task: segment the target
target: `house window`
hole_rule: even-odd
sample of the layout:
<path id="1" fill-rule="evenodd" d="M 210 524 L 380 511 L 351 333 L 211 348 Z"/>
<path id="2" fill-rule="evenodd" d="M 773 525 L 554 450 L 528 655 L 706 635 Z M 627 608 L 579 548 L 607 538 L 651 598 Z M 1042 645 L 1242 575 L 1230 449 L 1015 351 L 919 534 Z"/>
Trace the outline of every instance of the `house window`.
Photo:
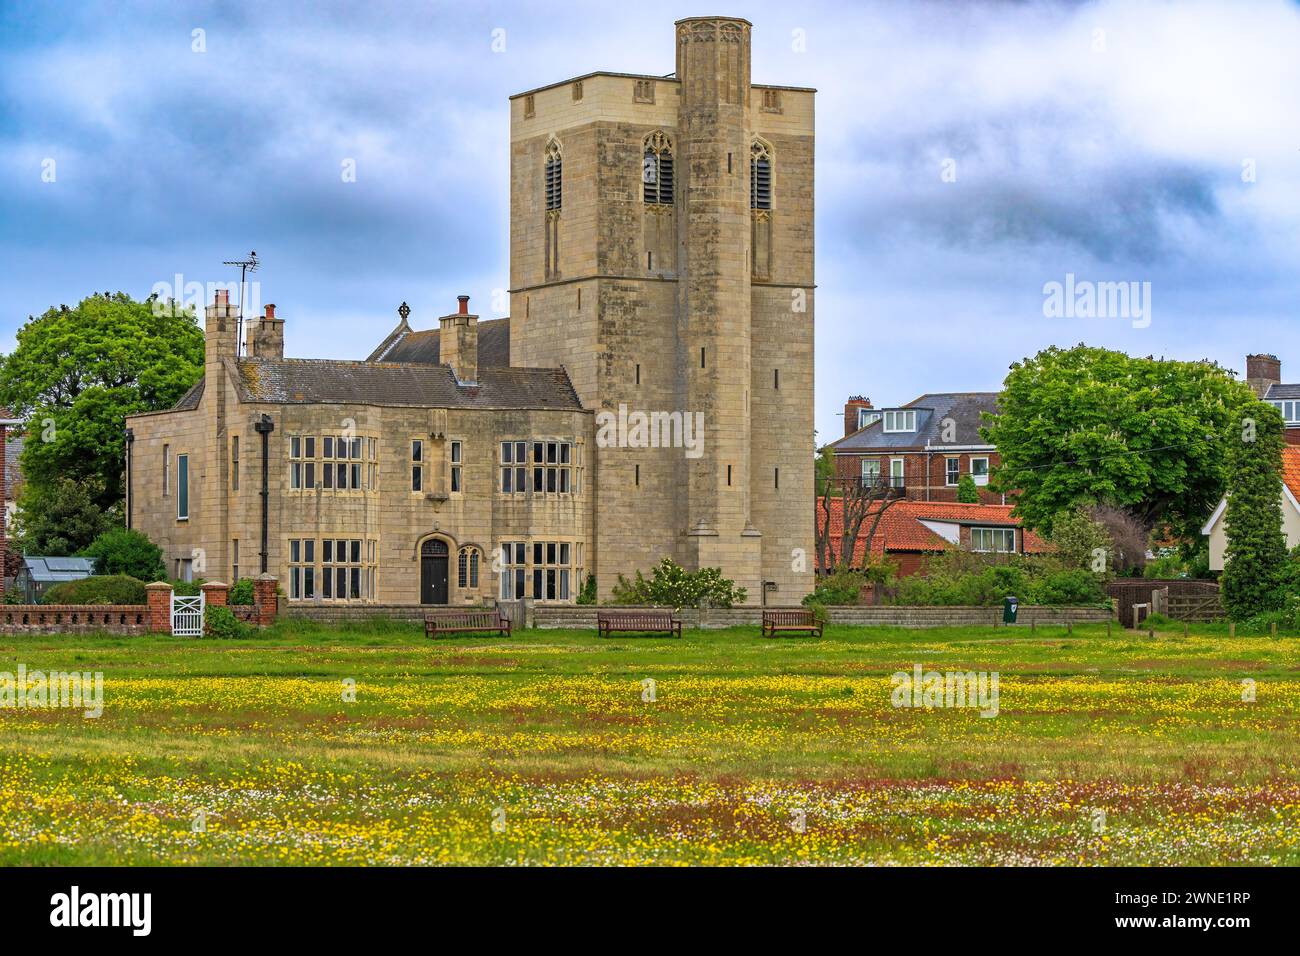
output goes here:
<path id="1" fill-rule="evenodd" d="M 989 457 L 973 457 L 970 459 L 971 469 L 971 473 L 976 485 L 982 486 L 987 485 L 989 477 Z"/>
<path id="2" fill-rule="evenodd" d="M 643 199 L 646 204 L 669 205 L 673 203 L 674 176 L 673 161 L 673 151 L 671 142 L 662 131 L 657 131 L 645 139 L 643 149 L 642 179 L 643 183 Z"/>
<path id="3" fill-rule="evenodd" d="M 1287 425 L 1293 425 L 1300 424 L 1300 401 L 1284 401 L 1276 400 L 1271 402 L 1277 407 L 1282 414 L 1284 421 Z"/>
<path id="4" fill-rule="evenodd" d="M 914 410 L 899 410 L 895 411 L 884 411 L 883 416 L 883 431 L 888 432 L 914 432 L 916 428 L 915 421 L 916 414 Z"/>
<path id="5" fill-rule="evenodd" d="M 880 420 L 882 416 L 881 412 L 866 408 L 858 408 L 858 423 L 857 427 L 860 429 Z"/>
<path id="6" fill-rule="evenodd" d="M 479 585 L 480 551 L 473 547 L 460 548 L 458 555 L 458 575 L 457 579 L 458 587 L 462 589 L 477 589 Z"/>
<path id="7" fill-rule="evenodd" d="M 240 443 L 238 435 L 233 435 L 231 439 L 231 486 L 233 491 L 238 491 L 240 476 L 239 471 Z"/>
<path id="8" fill-rule="evenodd" d="M 232 539 L 232 571 L 231 578 L 232 584 L 238 581 L 240 576 L 240 570 L 239 539 Z"/>
<path id="9" fill-rule="evenodd" d="M 654 104 L 655 100 L 655 81 L 647 79 L 640 79 L 635 81 L 634 92 L 634 102 Z"/>
<path id="10" fill-rule="evenodd" d="M 545 197 L 546 209 L 550 211 L 559 211 L 562 207 L 562 157 L 558 142 L 552 141 L 547 148 L 545 157 L 544 174 Z"/>
<path id="11" fill-rule="evenodd" d="M 412 439 L 411 444 L 411 492 L 422 492 L 423 486 L 424 442 L 419 439 Z"/>
<path id="12" fill-rule="evenodd" d="M 450 441 L 450 456 L 451 460 L 450 473 L 450 492 L 455 493 L 462 493 L 462 461 L 463 453 L 461 440 Z"/>
<path id="13" fill-rule="evenodd" d="M 890 485 L 894 488 L 904 488 L 904 472 L 905 460 L 901 458 L 893 458 L 890 462 Z"/>
<path id="14" fill-rule="evenodd" d="M 863 459 L 861 462 L 861 470 L 862 484 L 867 485 L 874 485 L 879 483 L 881 472 L 881 462 L 876 459 Z"/>
<path id="15" fill-rule="evenodd" d="M 375 439 L 347 436 L 289 436 L 289 486 L 291 490 L 314 490 L 319 476 L 321 489 L 338 490 L 361 490 L 375 487 L 375 474 L 373 462 L 377 444 Z M 364 458 L 367 448 L 373 461 L 368 465 Z"/>
<path id="16" fill-rule="evenodd" d="M 170 444 L 163 444 L 162 492 L 163 496 L 168 496 L 170 492 Z"/>
<path id="17" fill-rule="evenodd" d="M 527 548 L 524 542 L 507 542 L 500 545 L 502 568 L 500 575 L 499 597 L 503 600 L 512 600 L 521 599 L 525 596 Z"/>
<path id="18" fill-rule="evenodd" d="M 571 545 L 566 542 L 532 542 L 532 596 L 535 600 L 548 601 L 565 601 L 569 599 L 571 576 Z"/>
<path id="19" fill-rule="evenodd" d="M 958 484 L 960 479 L 960 458 L 950 457 L 946 459 L 946 466 L 945 483 L 949 486 L 954 486 Z"/>
<path id="20" fill-rule="evenodd" d="M 577 492 L 577 457 L 573 443 L 562 441 L 513 441 L 501 443 L 500 491 L 509 494 L 570 494 Z"/>
<path id="21" fill-rule="evenodd" d="M 189 516 L 188 459 L 189 455 L 177 455 L 177 520 L 187 520 Z"/>
<path id="22" fill-rule="evenodd" d="M 584 93 L 582 81 L 575 81 L 572 86 L 572 100 L 575 101 L 582 101 Z"/>
<path id="23" fill-rule="evenodd" d="M 770 147 L 759 141 L 755 141 L 751 148 L 751 187 L 750 204 L 752 209 L 768 210 L 772 209 L 772 163 Z"/>
<path id="24" fill-rule="evenodd" d="M 973 551 L 979 552 L 1002 553 L 1012 553 L 1016 551 L 1015 542 L 1015 530 L 1010 528 L 988 528 L 972 527 L 971 532 L 971 547 Z"/>
<path id="25" fill-rule="evenodd" d="M 315 539 L 291 539 L 289 543 L 290 599 L 314 599 L 316 595 L 315 554 Z"/>
<path id="26" fill-rule="evenodd" d="M 779 113 L 782 111 L 781 94 L 779 90 L 766 89 L 762 91 L 762 103 L 761 107 L 762 111 Z"/>
<path id="27" fill-rule="evenodd" d="M 370 580 L 363 554 L 370 555 L 370 549 L 363 550 L 364 541 L 357 539 L 339 539 L 321 540 L 321 571 L 320 578 L 322 599 L 331 600 L 362 600 L 369 596 L 367 592 Z"/>

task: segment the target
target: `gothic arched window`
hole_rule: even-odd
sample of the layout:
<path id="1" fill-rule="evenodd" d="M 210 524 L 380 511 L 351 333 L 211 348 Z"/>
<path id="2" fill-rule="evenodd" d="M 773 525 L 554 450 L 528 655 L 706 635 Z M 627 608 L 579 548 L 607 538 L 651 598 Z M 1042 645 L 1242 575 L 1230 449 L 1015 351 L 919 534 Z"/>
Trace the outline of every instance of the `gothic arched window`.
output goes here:
<path id="1" fill-rule="evenodd" d="M 562 157 L 559 143 L 553 140 L 547 146 L 545 157 L 545 200 L 547 211 L 560 210 L 562 206 Z"/>
<path id="2" fill-rule="evenodd" d="M 670 206 L 673 202 L 674 170 L 673 163 L 673 150 L 671 142 L 663 131 L 656 131 L 644 140 L 642 174 L 644 203 Z"/>
<path id="3" fill-rule="evenodd" d="M 754 140 L 751 149 L 751 187 L 750 204 L 752 209 L 772 209 L 772 148 L 760 140 Z"/>

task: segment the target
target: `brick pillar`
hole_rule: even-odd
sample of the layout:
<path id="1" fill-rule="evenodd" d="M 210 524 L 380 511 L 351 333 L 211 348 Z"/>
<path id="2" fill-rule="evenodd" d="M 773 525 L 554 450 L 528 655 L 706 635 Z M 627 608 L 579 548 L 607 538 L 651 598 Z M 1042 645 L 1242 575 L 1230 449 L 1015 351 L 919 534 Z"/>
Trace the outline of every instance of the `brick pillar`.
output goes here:
<path id="1" fill-rule="evenodd" d="M 277 579 L 269 573 L 262 573 L 254 581 L 254 602 L 256 610 L 256 622 L 258 626 L 268 626 L 274 623 L 278 612 Z"/>
<path id="2" fill-rule="evenodd" d="M 200 589 L 204 596 L 205 606 L 228 606 L 228 585 L 220 582 L 209 582 L 202 585 Z"/>
<path id="3" fill-rule="evenodd" d="M 148 612 L 148 628 L 151 633 L 171 633 L 171 610 L 172 586 L 166 582 L 157 582 L 146 585 Z"/>

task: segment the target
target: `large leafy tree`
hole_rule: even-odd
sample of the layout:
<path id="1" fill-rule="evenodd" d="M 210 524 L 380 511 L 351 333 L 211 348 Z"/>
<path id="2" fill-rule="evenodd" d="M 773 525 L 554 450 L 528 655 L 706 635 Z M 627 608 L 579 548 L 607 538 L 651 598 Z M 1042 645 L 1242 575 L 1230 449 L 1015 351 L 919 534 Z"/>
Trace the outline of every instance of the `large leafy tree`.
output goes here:
<path id="1" fill-rule="evenodd" d="M 1256 402 L 1247 412 L 1235 441 L 1230 444 L 1227 505 L 1224 518 L 1227 541 L 1224 570 L 1221 581 L 1224 606 L 1233 620 L 1243 620 L 1257 614 L 1279 610 L 1285 605 L 1285 588 L 1288 572 L 1288 553 L 1282 525 L 1282 467 L 1283 425 L 1279 411 L 1268 403 Z"/>
<path id="2" fill-rule="evenodd" d="M 1163 522 L 1182 535 L 1194 536 L 1223 493 L 1226 476 L 1226 443 L 1255 397 L 1250 389 L 1214 362 L 1166 361 L 1080 345 L 1070 349 L 1050 348 L 1011 366 L 999 403 L 999 412 L 980 432 L 998 448 L 1002 463 L 990 483 L 995 490 L 1016 494 L 1016 511 L 1028 525 L 1050 533 L 1055 516 L 1081 504 L 1106 503 L 1125 509 L 1148 528 Z"/>
<path id="3" fill-rule="evenodd" d="M 129 414 L 166 408 L 175 402 L 202 374 L 204 338 L 192 312 L 135 301 L 129 295 L 104 293 L 84 298 L 75 308 L 60 306 L 28 320 L 17 332 L 17 348 L 0 365 L 0 402 L 30 423 L 22 459 L 25 482 L 37 488 L 51 487 L 57 478 L 69 478 L 82 485 L 100 509 L 113 509 L 123 498 L 124 454 L 124 419 Z"/>
<path id="4" fill-rule="evenodd" d="M 25 483 L 19 496 L 15 527 L 15 536 L 23 555 L 70 556 L 78 553 L 111 527 L 113 519 L 93 501 L 85 485 L 67 478 L 59 478 L 48 484 Z"/>

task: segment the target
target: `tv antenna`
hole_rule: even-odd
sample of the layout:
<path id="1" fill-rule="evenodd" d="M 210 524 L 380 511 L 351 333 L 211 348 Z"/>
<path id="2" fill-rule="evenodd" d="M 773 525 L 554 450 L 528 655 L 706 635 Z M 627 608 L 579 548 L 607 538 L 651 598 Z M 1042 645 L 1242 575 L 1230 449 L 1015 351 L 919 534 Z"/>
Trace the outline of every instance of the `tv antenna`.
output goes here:
<path id="1" fill-rule="evenodd" d="M 260 263 L 255 251 L 251 251 L 246 259 L 222 261 L 224 265 L 239 266 L 241 270 L 240 293 L 239 298 L 236 350 L 237 356 L 244 347 L 243 322 L 243 315 L 242 308 L 245 295 L 245 287 L 246 275 L 257 271 Z"/>

